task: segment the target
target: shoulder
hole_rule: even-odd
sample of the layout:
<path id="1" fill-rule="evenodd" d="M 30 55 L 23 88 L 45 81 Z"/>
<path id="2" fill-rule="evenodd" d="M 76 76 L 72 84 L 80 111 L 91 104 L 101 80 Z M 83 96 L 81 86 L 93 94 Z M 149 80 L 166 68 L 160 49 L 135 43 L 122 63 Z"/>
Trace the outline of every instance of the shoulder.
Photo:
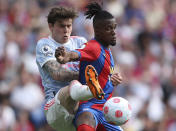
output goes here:
<path id="1" fill-rule="evenodd" d="M 83 45 L 85 45 L 83 49 L 82 47 L 82 49 L 92 53 L 93 54 L 99 54 L 101 52 L 101 48 L 100 44 L 96 41 L 95 40 L 91 40 L 87 42 Z"/>
<path id="2" fill-rule="evenodd" d="M 45 44 L 50 43 L 50 41 L 48 37 L 46 37 L 39 39 L 37 42 L 37 46 L 40 46 Z"/>
<path id="3" fill-rule="evenodd" d="M 72 36 L 70 37 L 73 41 L 77 42 L 86 43 L 87 42 L 86 38 L 85 38 L 81 36 Z"/>
<path id="4" fill-rule="evenodd" d="M 86 38 L 79 36 L 71 36 L 70 39 L 72 43 L 76 49 L 81 48 L 82 48 L 87 41 Z"/>
<path id="5" fill-rule="evenodd" d="M 50 50 L 50 53 L 53 48 L 54 50 L 54 47 L 51 40 L 48 38 L 42 38 L 38 40 L 36 47 L 36 51 L 39 52 L 37 51 L 42 52 L 49 52 Z"/>
<path id="6" fill-rule="evenodd" d="M 96 49 L 101 49 L 101 45 L 95 40 L 91 40 L 87 42 L 87 46 L 90 46 L 92 48 L 98 50 Z"/>
<path id="7" fill-rule="evenodd" d="M 92 54 L 94 54 L 99 55 L 101 51 L 101 45 L 95 40 L 91 40 L 86 43 L 86 48 L 90 50 Z"/>

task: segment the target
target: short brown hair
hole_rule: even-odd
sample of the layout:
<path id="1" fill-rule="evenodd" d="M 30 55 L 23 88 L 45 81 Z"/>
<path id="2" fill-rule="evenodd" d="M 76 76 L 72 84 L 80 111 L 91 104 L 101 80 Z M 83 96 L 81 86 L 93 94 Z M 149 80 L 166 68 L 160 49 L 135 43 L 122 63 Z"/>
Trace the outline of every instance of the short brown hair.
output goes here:
<path id="1" fill-rule="evenodd" d="M 78 15 L 78 14 L 75 10 L 71 8 L 63 7 L 59 6 L 61 7 L 55 7 L 51 9 L 47 17 L 48 24 L 49 23 L 53 24 L 59 19 L 65 19 L 69 18 L 73 19 L 77 17 Z"/>

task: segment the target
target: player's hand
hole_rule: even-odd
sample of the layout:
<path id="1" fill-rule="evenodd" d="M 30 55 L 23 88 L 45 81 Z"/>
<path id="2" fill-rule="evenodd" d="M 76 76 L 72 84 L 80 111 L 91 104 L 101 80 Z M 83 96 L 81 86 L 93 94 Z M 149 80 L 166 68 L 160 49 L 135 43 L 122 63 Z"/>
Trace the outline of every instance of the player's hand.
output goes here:
<path id="1" fill-rule="evenodd" d="M 114 75 L 113 73 L 111 77 L 111 81 L 113 85 L 113 86 L 117 86 L 118 84 L 122 83 L 122 75 L 121 77 L 120 73 L 114 73 Z"/>
<path id="2" fill-rule="evenodd" d="M 69 60 L 68 53 L 64 47 L 58 47 L 55 51 L 55 55 L 56 59 L 59 63 L 64 64 L 68 62 Z"/>

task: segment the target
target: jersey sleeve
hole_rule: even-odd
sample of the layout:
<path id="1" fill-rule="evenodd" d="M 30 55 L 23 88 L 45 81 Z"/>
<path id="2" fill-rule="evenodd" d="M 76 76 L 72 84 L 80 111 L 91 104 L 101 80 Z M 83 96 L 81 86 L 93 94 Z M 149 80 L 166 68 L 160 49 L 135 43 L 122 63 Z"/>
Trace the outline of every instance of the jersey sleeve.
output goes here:
<path id="1" fill-rule="evenodd" d="M 52 46 L 48 43 L 47 43 L 46 39 L 45 41 L 43 40 L 39 40 L 36 47 L 36 60 L 40 65 L 42 68 L 43 66 L 47 61 L 52 60 L 56 60 L 55 55 L 55 47 Z"/>
<path id="2" fill-rule="evenodd" d="M 80 40 L 79 45 L 79 49 L 83 49 L 85 47 L 85 43 L 87 43 L 87 40 L 83 37 L 81 37 Z"/>
<path id="3" fill-rule="evenodd" d="M 84 47 L 84 45 L 87 41 L 86 38 L 79 36 L 71 36 L 71 37 L 73 40 L 75 49 L 79 49 Z"/>
<path id="4" fill-rule="evenodd" d="M 93 61 L 97 59 L 98 59 L 99 55 L 100 55 L 101 49 L 98 45 L 98 47 L 93 45 L 92 43 L 88 43 L 84 44 L 84 47 L 80 49 L 76 49 L 75 52 L 76 52 L 80 55 L 79 56 L 80 61 Z"/>

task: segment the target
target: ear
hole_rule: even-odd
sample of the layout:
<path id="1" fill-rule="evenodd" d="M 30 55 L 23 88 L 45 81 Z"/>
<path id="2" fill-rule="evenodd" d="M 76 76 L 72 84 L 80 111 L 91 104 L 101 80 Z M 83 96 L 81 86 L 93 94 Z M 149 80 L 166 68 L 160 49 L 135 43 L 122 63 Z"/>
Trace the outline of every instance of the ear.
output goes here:
<path id="1" fill-rule="evenodd" d="M 102 21 L 97 20 L 94 24 L 93 27 L 94 27 L 94 31 L 97 36 L 101 34 L 102 32 L 102 27 L 105 25 L 102 25 Z"/>
<path id="2" fill-rule="evenodd" d="M 97 29 L 94 29 L 95 36 L 100 37 L 102 33 L 101 30 L 96 28 Z"/>

